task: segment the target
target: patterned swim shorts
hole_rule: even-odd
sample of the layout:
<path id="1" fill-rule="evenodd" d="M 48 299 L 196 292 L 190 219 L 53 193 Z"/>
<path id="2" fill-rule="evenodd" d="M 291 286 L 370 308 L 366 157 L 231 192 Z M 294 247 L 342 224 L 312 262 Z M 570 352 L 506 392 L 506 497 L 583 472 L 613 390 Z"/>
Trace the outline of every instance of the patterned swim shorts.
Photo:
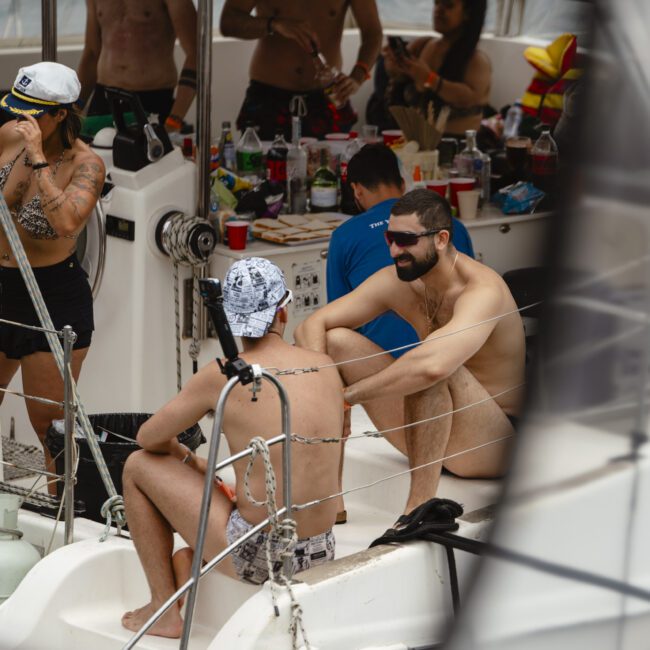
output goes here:
<path id="1" fill-rule="evenodd" d="M 261 584 L 268 579 L 268 573 L 266 555 L 266 544 L 269 533 L 265 532 L 259 532 L 235 550 L 232 555 L 233 562 L 238 576 L 244 581 L 254 584 Z M 295 548 L 293 558 L 293 564 L 294 574 L 334 559 L 335 551 L 335 539 L 331 529 L 324 533 L 298 541 Z M 254 526 L 244 519 L 236 508 L 231 513 L 226 529 L 227 541 L 229 545 L 246 533 Z M 271 535 L 271 552 L 274 571 L 279 571 L 282 565 L 279 554 L 284 546 L 275 535 Z"/>

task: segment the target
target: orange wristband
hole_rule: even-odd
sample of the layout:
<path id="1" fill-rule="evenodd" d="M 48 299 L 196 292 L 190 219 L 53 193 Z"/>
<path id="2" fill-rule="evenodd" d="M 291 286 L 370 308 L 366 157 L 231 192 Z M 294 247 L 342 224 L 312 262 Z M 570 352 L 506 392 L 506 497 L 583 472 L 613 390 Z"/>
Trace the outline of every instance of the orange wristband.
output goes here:
<path id="1" fill-rule="evenodd" d="M 165 121 L 165 126 L 176 129 L 180 130 L 182 126 L 182 121 L 179 117 L 170 115 Z"/>
<path id="2" fill-rule="evenodd" d="M 356 66 L 357 67 L 363 70 L 364 74 L 364 81 L 370 79 L 371 77 L 370 72 L 370 68 L 365 62 L 361 61 L 357 61 L 353 67 L 353 70 Z"/>
<path id="3" fill-rule="evenodd" d="M 426 81 L 423 84 L 425 88 L 431 88 L 436 84 L 440 77 L 439 76 L 435 71 L 431 71 L 428 76 Z"/>

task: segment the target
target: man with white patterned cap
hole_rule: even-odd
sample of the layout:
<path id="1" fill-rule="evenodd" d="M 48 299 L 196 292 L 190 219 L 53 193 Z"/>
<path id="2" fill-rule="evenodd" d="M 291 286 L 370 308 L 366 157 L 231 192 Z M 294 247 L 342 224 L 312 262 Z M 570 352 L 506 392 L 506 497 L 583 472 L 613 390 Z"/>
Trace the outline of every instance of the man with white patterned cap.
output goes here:
<path id="1" fill-rule="evenodd" d="M 172 562 L 172 530 L 176 530 L 192 546 L 195 542 L 206 462 L 177 441 L 176 436 L 212 410 L 227 380 L 214 360 L 190 379 L 181 392 L 141 427 L 136 440 L 144 449 L 129 456 L 124 469 L 124 494 L 129 528 L 152 591 L 151 603 L 124 615 L 122 622 L 129 630 L 137 630 L 184 580 L 179 565 L 187 566 L 190 555 L 179 551 Z M 289 345 L 283 339 L 291 293 L 279 268 L 264 258 L 250 258 L 234 263 L 223 282 L 224 308 L 233 333 L 241 337 L 243 360 L 264 367 L 313 367 L 332 363 L 329 356 Z M 292 431 L 307 438 L 340 436 L 343 417 L 342 385 L 336 370 L 328 367 L 313 375 L 308 384 L 298 376 L 280 376 L 291 403 Z M 215 483 L 203 559 L 210 559 L 267 517 L 266 508 L 252 504 L 245 494 L 244 477 L 247 460 L 236 462 L 234 493 L 218 479 Z M 249 387 L 237 386 L 230 395 L 225 408 L 223 429 L 232 455 L 244 450 L 255 435 L 270 438 L 282 433 L 280 403 L 277 393 L 265 382 L 255 401 Z M 292 446 L 292 504 L 316 501 L 337 492 L 340 445 L 310 445 L 294 442 Z M 293 554 L 294 571 L 300 571 L 334 558 L 334 537 L 331 530 L 336 516 L 337 502 L 331 499 L 295 513 L 298 541 Z M 265 531 L 252 537 L 219 566 L 227 574 L 258 585 L 267 579 L 266 544 L 269 533 Z M 178 606 L 173 606 L 151 630 L 152 635 L 180 637 L 182 623 Z M 265 483 L 262 462 L 256 462 L 248 482 L 253 497 L 260 501 L 265 499 Z M 282 449 L 277 445 L 271 449 L 271 461 L 279 484 L 282 479 Z M 275 569 L 279 569 L 281 544 L 272 534 L 270 541 Z M 278 507 L 283 506 L 281 490 L 276 493 Z"/>

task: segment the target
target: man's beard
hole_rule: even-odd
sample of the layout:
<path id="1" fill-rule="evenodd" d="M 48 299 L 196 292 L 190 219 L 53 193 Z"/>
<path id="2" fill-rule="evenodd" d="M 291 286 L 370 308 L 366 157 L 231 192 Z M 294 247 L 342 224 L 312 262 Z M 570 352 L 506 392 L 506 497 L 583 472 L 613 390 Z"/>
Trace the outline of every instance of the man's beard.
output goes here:
<path id="1" fill-rule="evenodd" d="M 408 282 L 413 281 L 423 276 L 437 264 L 439 257 L 435 249 L 427 257 L 422 260 L 418 260 L 410 254 L 405 252 L 394 258 L 394 262 L 396 267 L 396 272 L 399 279 Z M 412 264 L 405 266 L 399 266 L 397 261 L 408 261 Z"/>

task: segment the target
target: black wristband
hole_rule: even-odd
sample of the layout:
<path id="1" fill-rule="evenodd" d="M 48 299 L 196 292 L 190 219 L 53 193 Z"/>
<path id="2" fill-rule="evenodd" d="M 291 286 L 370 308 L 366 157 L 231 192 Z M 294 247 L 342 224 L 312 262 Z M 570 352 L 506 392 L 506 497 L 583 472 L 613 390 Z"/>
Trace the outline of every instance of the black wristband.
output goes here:
<path id="1" fill-rule="evenodd" d="M 31 166 L 33 170 L 37 170 L 42 169 L 49 166 L 49 163 L 46 161 L 42 162 L 34 163 Z"/>
<path id="2" fill-rule="evenodd" d="M 268 36 L 273 36 L 275 33 L 273 29 L 272 23 L 275 19 L 275 16 L 270 16 L 267 21 L 266 28 L 266 32 Z"/>
<path id="3" fill-rule="evenodd" d="M 193 69 L 189 68 L 182 68 L 180 76 L 183 77 L 196 80 L 197 76 L 197 71 Z"/>

